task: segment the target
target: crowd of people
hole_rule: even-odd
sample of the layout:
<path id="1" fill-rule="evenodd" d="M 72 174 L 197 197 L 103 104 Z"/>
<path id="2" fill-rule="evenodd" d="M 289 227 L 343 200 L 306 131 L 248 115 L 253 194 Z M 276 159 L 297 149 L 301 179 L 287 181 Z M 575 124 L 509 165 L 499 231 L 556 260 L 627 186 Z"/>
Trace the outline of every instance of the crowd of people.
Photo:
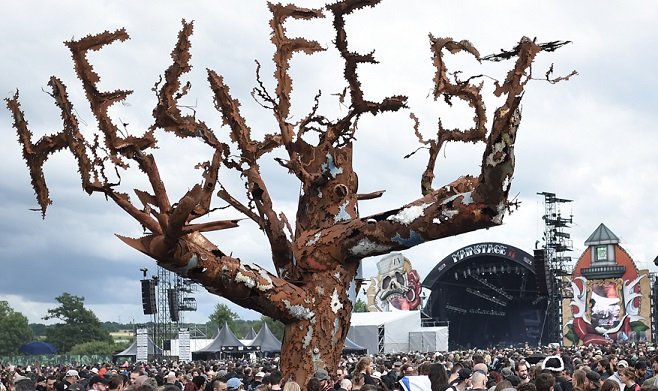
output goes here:
<path id="1" fill-rule="evenodd" d="M 174 361 L 126 363 L 119 365 L 111 363 L 101 363 L 91 366 L 15 366 L 8 363 L 0 364 L 0 391 L 335 391 L 586 391 L 658 391 L 658 355 L 653 345 L 645 344 L 532 349 L 518 348 L 421 353 L 367 355 L 363 356 L 349 355 L 343 356 L 336 370 L 318 368 L 309 380 L 297 382 L 292 379 L 286 379 L 280 371 L 278 358 L 260 358 L 255 360 L 229 359 L 184 363 Z"/>

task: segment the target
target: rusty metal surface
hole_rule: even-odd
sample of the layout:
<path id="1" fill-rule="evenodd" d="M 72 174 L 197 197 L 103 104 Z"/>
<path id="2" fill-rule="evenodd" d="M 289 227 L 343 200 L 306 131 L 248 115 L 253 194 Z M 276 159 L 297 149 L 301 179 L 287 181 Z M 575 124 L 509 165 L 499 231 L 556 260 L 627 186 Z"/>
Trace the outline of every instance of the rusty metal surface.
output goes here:
<path id="1" fill-rule="evenodd" d="M 208 81 L 235 150 L 219 139 L 208 125 L 191 115 L 182 115 L 177 104 L 191 87 L 180 80 L 190 69 L 192 24 L 184 21 L 172 54 L 172 64 L 165 70 L 163 79 L 155 86 L 158 102 L 153 110 L 154 124 L 140 136 L 124 136 L 108 115 L 108 108 L 124 99 L 131 91 L 98 91 L 99 76 L 87 59 L 88 52 L 129 38 L 125 30 L 106 32 L 65 43 L 72 53 L 75 69 L 100 128 L 95 140 L 84 139 L 63 82 L 51 77 L 52 96 L 61 112 L 63 131 L 34 141 L 17 94 L 7 100 L 43 217 L 51 202 L 42 167 L 50 155 L 67 147 L 76 159 L 84 192 L 104 194 L 145 227 L 146 235 L 140 238 L 119 237 L 128 245 L 155 259 L 161 266 L 199 282 L 211 292 L 286 323 L 281 365 L 286 376 L 304 382 L 316 367 L 336 368 L 353 309 L 346 292 L 361 259 L 415 246 L 421 243 L 500 224 L 508 205 L 507 197 L 514 170 L 514 142 L 521 116 L 519 107 L 535 56 L 542 51 L 553 51 L 564 43 L 539 44 L 524 37 L 513 50 L 483 58 L 470 42 L 429 36 L 435 69 L 434 98 L 449 102 L 455 97 L 466 101 L 475 111 L 472 129 L 445 129 L 440 122 L 435 140 L 421 137 L 419 120 L 412 114 L 419 142 L 429 150 L 428 164 L 421 176 L 421 196 L 417 200 L 393 210 L 366 217 L 358 216 L 358 201 L 380 197 L 384 191 L 358 195 L 358 177 L 352 165 L 355 124 L 360 116 L 406 109 L 407 97 L 397 95 L 375 102 L 365 100 L 357 72 L 359 64 L 377 62 L 372 53 L 358 54 L 348 49 L 345 16 L 377 4 L 375 0 L 347 0 L 330 4 L 325 11 L 271 3 L 276 89 L 271 94 L 260 80 L 252 95 L 277 119 L 278 131 L 256 140 L 222 76 L 208 69 Z M 287 18 L 315 19 L 331 13 L 335 30 L 335 47 L 342 57 L 347 88 L 340 99 L 350 103 L 346 114 L 335 121 L 318 114 L 318 99 L 309 114 L 297 123 L 289 122 L 290 95 L 294 84 L 288 73 L 290 59 L 298 52 L 309 54 L 324 50 L 316 41 L 287 37 L 284 25 Z M 151 150 L 157 147 L 157 131 L 171 132 L 181 138 L 195 137 L 213 149 L 213 157 L 197 166 L 203 172 L 199 181 L 180 200 L 171 200 Z M 194 223 L 195 219 L 209 215 L 214 195 L 248 219 L 254 221 L 266 235 L 277 272 L 276 276 L 258 265 L 247 265 L 208 240 L 203 232 L 238 228 L 239 219 Z M 493 128 L 486 130 L 486 113 L 480 85 L 449 77 L 443 54 L 467 51 L 479 61 L 517 59 L 503 82 L 496 84 L 495 95 L 504 97 L 504 103 L 493 111 Z M 300 180 L 301 189 L 293 227 L 286 215 L 278 212 L 257 163 L 264 154 L 280 147 L 286 151 L 288 157 L 277 162 Z M 443 144 L 450 141 L 485 143 L 480 176 L 464 176 L 438 189 L 432 188 L 436 158 Z M 116 170 L 129 168 L 131 162 L 148 177 L 150 189 L 135 190 L 136 201 L 118 190 L 120 184 L 110 182 L 104 172 L 108 165 Z M 244 179 L 248 203 L 243 203 L 218 183 L 219 168 L 238 172 Z M 307 132 L 321 133 L 315 146 L 301 138 Z M 573 75 L 551 79 L 551 69 L 545 78 L 554 83 Z"/>

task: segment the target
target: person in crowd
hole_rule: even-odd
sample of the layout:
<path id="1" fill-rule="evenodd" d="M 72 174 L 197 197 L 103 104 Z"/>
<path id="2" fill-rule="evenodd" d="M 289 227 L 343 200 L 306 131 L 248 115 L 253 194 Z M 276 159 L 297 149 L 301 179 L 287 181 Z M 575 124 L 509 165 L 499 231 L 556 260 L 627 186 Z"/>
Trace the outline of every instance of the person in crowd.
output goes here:
<path id="1" fill-rule="evenodd" d="M 307 386 L 307 391 L 322 391 L 320 380 L 314 377 L 313 377 L 308 381 Z"/>
<path id="2" fill-rule="evenodd" d="M 337 390 L 341 388 L 340 384 L 341 382 L 345 377 L 345 372 L 344 368 L 339 366 L 336 370 L 335 374 L 332 378 L 334 384 L 333 389 Z"/>
<path id="3" fill-rule="evenodd" d="M 471 376 L 471 390 L 476 391 L 483 391 L 487 389 L 486 385 L 488 378 L 486 374 L 478 370 L 478 371 L 473 372 Z"/>
<path id="4" fill-rule="evenodd" d="M 361 388 L 364 384 L 364 379 L 362 374 L 360 373 L 354 373 L 351 378 L 352 384 L 352 391 L 357 391 L 361 389 Z"/>
<path id="5" fill-rule="evenodd" d="M 463 391 L 471 387 L 470 381 L 472 372 L 469 368 L 463 368 L 458 371 L 457 376 L 450 384 L 451 385 L 450 390 L 457 391 Z"/>
<path id="6" fill-rule="evenodd" d="M 89 391 L 106 391 L 108 390 L 109 380 L 104 377 L 98 375 L 94 375 L 89 379 L 88 386 L 87 386 Z"/>
<path id="7" fill-rule="evenodd" d="M 615 373 L 615 371 L 608 359 L 604 358 L 602 358 L 602 359 L 598 361 L 597 371 L 601 376 L 601 380 L 606 380 Z"/>
<path id="8" fill-rule="evenodd" d="M 435 363 L 430 366 L 429 376 L 428 374 L 431 386 L 431 391 L 444 391 L 450 387 L 448 379 L 447 372 L 443 364 L 439 363 Z"/>
<path id="9" fill-rule="evenodd" d="M 261 371 L 260 371 L 256 373 L 255 374 L 253 380 L 249 385 L 248 389 L 249 391 L 253 391 L 259 386 L 263 384 L 263 378 L 265 377 L 265 373 Z"/>
<path id="10" fill-rule="evenodd" d="M 371 358 L 367 356 L 360 358 L 355 368 L 355 372 L 362 374 L 364 379 L 364 384 L 375 384 L 371 376 L 372 372 L 373 363 Z"/>
<path id="11" fill-rule="evenodd" d="M 171 371 L 170 370 L 165 377 L 165 386 L 170 385 L 177 387 L 179 391 L 182 391 L 182 385 L 178 380 L 175 372 Z M 131 375 L 132 377 L 132 372 Z"/>
<path id="12" fill-rule="evenodd" d="M 463 368 L 463 365 L 459 362 L 455 362 L 451 368 L 450 370 L 449 381 L 450 385 L 458 376 L 458 372 Z"/>
<path id="13" fill-rule="evenodd" d="M 340 383 L 339 391 L 351 391 L 352 389 L 352 383 L 350 379 L 343 378 Z"/>
<path id="14" fill-rule="evenodd" d="M 587 391 L 586 388 L 587 377 L 585 371 L 581 369 L 576 369 L 578 370 L 575 370 L 572 376 L 572 385 L 573 391 Z"/>
<path id="15" fill-rule="evenodd" d="M 530 380 L 528 368 L 528 363 L 524 360 L 519 360 L 515 365 L 515 372 L 516 376 L 518 376 L 520 380 L 520 384 L 530 383 Z"/>
<path id="16" fill-rule="evenodd" d="M 313 377 L 319 380 L 320 384 L 320 391 L 327 391 L 333 388 L 333 384 L 329 375 L 327 371 L 323 369 L 317 369 L 314 374 Z"/>
<path id="17" fill-rule="evenodd" d="M 46 391 L 56 391 L 56 385 L 58 381 L 57 377 L 53 375 L 49 375 L 46 379 Z"/>
<path id="18" fill-rule="evenodd" d="M 601 378 L 598 372 L 597 372 L 590 370 L 586 372 L 585 391 L 599 391 L 601 384 Z"/>
<path id="19" fill-rule="evenodd" d="M 67 389 L 73 384 L 79 381 L 80 377 L 78 371 L 74 369 L 71 369 L 66 372 L 63 383 L 63 386 L 65 390 Z"/>
<path id="20" fill-rule="evenodd" d="M 123 376 L 119 375 L 114 375 L 109 378 L 109 380 L 107 385 L 108 387 L 108 391 L 123 391 L 124 389 L 124 380 Z"/>
<path id="21" fill-rule="evenodd" d="M 537 391 L 535 384 L 536 383 L 530 382 L 526 383 L 522 383 L 517 387 L 517 391 Z"/>
<path id="22" fill-rule="evenodd" d="M 226 383 L 227 387 L 227 391 L 239 391 L 243 390 L 243 383 L 239 378 L 235 377 L 228 379 Z"/>
<path id="23" fill-rule="evenodd" d="M 395 385 L 399 379 L 402 375 L 401 368 L 403 363 L 399 361 L 396 361 L 391 364 L 391 368 L 386 374 L 382 376 L 382 381 L 387 385 L 389 389 L 394 389 Z"/>
<path id="24" fill-rule="evenodd" d="M 554 391 L 555 383 L 555 377 L 550 373 L 541 373 L 536 377 L 535 381 L 536 391 Z"/>
<path id="25" fill-rule="evenodd" d="M 209 391 L 227 391 L 227 387 L 226 382 L 223 378 L 217 377 L 210 382 L 211 390 Z"/>
<path id="26" fill-rule="evenodd" d="M 301 391 L 301 387 L 300 386 L 297 382 L 293 381 L 289 381 L 285 383 L 282 390 L 285 391 Z"/>
<path id="27" fill-rule="evenodd" d="M 600 391 L 620 391 L 620 388 L 619 383 L 613 380 L 608 379 L 604 381 L 600 389 Z"/>
<path id="28" fill-rule="evenodd" d="M 644 359 L 638 359 L 635 364 L 635 369 L 637 377 L 637 384 L 641 385 L 650 377 L 648 372 L 647 369 L 648 365 L 646 360 Z"/>
<path id="29" fill-rule="evenodd" d="M 608 380 L 612 380 L 618 383 L 620 390 L 624 391 L 624 383 L 622 379 L 621 378 L 621 373 L 624 369 L 628 368 L 628 362 L 625 360 L 619 360 L 616 365 L 617 371 L 608 377 Z"/>
<path id="30" fill-rule="evenodd" d="M 564 376 L 565 368 L 564 361 L 561 356 L 550 356 L 546 357 L 542 363 L 542 367 L 543 371 L 551 373 L 554 377 L 555 382 L 554 387 L 556 391 L 572 391 L 572 385 L 570 381 Z"/>
<path id="31" fill-rule="evenodd" d="M 655 385 L 653 386 L 658 386 L 658 354 L 656 354 L 651 360 L 651 374 L 652 376 L 645 380 L 642 384 L 643 388 L 645 386 Z"/>
<path id="32" fill-rule="evenodd" d="M 624 387 L 622 391 L 640 391 L 640 386 L 636 383 L 637 376 L 633 368 L 626 367 L 621 370 L 619 374 L 620 379 Z"/>
<path id="33" fill-rule="evenodd" d="M 275 370 L 270 373 L 270 386 L 273 391 L 281 390 L 282 373 L 277 370 Z"/>
<path id="34" fill-rule="evenodd" d="M 13 383 L 13 391 L 35 391 L 36 387 L 36 386 L 33 380 L 28 377 L 17 375 L 14 380 Z"/>
<path id="35" fill-rule="evenodd" d="M 130 384 L 132 387 L 139 376 L 145 375 L 142 370 L 141 370 L 137 368 L 130 372 Z"/>

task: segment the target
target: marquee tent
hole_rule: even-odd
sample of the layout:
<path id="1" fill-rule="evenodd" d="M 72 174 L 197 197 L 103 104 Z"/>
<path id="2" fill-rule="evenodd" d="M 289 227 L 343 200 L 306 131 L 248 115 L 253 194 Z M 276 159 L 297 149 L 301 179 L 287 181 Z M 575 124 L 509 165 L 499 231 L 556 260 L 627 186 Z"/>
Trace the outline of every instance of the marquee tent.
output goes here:
<path id="1" fill-rule="evenodd" d="M 255 338 L 251 341 L 250 346 L 259 347 L 262 352 L 270 352 L 272 353 L 281 351 L 281 342 L 271 331 L 268 326 L 266 322 L 263 322 L 263 325 L 258 333 Z"/>
<path id="2" fill-rule="evenodd" d="M 57 353 L 58 349 L 56 347 L 49 343 L 41 341 L 33 341 L 24 344 L 20 346 L 19 351 L 22 353 L 34 355 L 53 354 Z"/>
<path id="3" fill-rule="evenodd" d="M 238 339 L 230 329 L 226 323 L 225 323 L 224 327 L 220 330 L 215 338 L 206 346 L 196 351 L 191 352 L 193 360 L 202 360 L 219 357 L 222 354 L 239 354 L 261 350 L 257 347 L 246 346 L 241 342 Z"/>
<path id="4" fill-rule="evenodd" d="M 343 353 L 365 354 L 367 349 L 357 344 L 348 338 L 346 338 L 345 341 L 343 349 Z"/>
<path id="5" fill-rule="evenodd" d="M 406 352 L 410 351 L 409 340 L 409 331 L 421 329 L 420 323 L 420 311 L 394 311 L 392 312 L 376 312 L 354 313 L 352 315 L 350 328 L 347 337 L 351 340 L 367 349 L 369 354 L 387 353 Z"/>
<path id="6" fill-rule="evenodd" d="M 121 358 L 131 357 L 135 359 L 137 355 L 137 341 L 135 341 L 127 348 L 121 352 L 112 355 L 114 360 Z M 163 350 L 155 344 L 155 343 L 149 336 L 148 340 L 147 345 L 148 356 L 150 357 L 156 355 L 163 355 Z"/>
<path id="7" fill-rule="evenodd" d="M 253 340 L 255 339 L 257 334 L 252 326 L 249 331 L 245 337 L 242 339 L 247 340 Z"/>

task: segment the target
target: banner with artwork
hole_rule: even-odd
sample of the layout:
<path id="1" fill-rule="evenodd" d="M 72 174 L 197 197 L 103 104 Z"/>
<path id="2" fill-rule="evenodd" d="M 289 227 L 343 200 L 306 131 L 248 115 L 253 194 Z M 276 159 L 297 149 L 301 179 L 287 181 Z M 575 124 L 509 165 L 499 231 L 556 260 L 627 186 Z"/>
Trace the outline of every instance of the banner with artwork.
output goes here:
<path id="1" fill-rule="evenodd" d="M 589 280 L 582 276 L 572 278 L 567 276 L 564 280 L 563 301 L 563 345 L 574 345 L 603 344 L 627 342 L 651 342 L 650 286 L 647 271 L 635 275 L 632 280 L 620 278 Z"/>
<path id="2" fill-rule="evenodd" d="M 371 278 L 371 282 L 367 290 L 368 311 L 373 312 L 381 312 L 399 310 L 415 310 L 420 309 L 421 299 L 420 295 L 421 291 L 421 282 L 417 271 L 412 268 L 410 260 L 399 253 L 391 253 L 377 262 L 378 274 Z"/>

